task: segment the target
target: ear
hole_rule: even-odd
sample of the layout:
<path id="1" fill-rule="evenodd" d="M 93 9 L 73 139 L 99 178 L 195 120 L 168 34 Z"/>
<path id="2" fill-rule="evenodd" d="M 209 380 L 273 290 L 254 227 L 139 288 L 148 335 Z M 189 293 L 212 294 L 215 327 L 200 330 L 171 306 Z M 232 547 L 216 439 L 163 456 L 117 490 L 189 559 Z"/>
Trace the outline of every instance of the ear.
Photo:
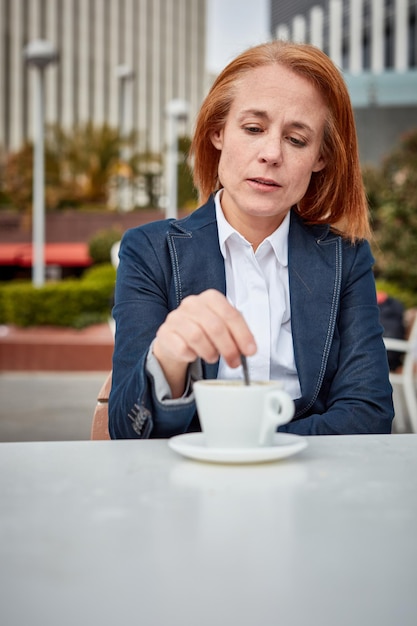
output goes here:
<path id="1" fill-rule="evenodd" d="M 322 170 L 326 166 L 326 162 L 322 155 L 320 153 L 316 161 L 313 166 L 312 171 L 313 172 L 318 172 Z"/>
<path id="2" fill-rule="evenodd" d="M 211 135 L 211 141 L 214 147 L 217 149 L 221 151 L 223 147 L 223 129 L 220 129 L 216 131 Z"/>

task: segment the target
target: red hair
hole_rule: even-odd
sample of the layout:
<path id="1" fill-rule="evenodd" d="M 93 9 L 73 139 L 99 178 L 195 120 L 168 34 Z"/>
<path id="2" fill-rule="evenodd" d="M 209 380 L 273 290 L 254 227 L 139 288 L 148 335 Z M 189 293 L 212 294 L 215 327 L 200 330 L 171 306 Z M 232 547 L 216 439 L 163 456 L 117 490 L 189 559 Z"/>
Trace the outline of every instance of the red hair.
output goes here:
<path id="1" fill-rule="evenodd" d="M 255 68 L 277 63 L 308 79 L 319 91 L 328 107 L 328 114 L 325 126 L 321 152 L 326 165 L 320 172 L 313 172 L 307 192 L 295 209 L 306 222 L 313 224 L 329 223 L 333 228 L 352 241 L 370 236 L 368 208 L 359 159 L 355 121 L 348 91 L 341 73 L 327 55 L 312 45 L 280 41 L 274 41 L 253 47 L 242 53 L 226 66 L 216 79 L 202 105 L 197 118 L 190 154 L 193 160 L 193 178 L 203 203 L 219 188 L 218 171 L 220 152 L 212 145 L 211 136 L 224 126 L 233 101 L 236 86 L 241 76 Z"/>

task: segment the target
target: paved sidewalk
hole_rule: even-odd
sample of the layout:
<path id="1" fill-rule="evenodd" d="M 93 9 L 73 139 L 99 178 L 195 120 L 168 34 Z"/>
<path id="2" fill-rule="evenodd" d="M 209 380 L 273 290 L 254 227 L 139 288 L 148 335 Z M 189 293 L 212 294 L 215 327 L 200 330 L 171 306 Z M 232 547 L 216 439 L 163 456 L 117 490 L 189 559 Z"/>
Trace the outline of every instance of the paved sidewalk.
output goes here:
<path id="1" fill-rule="evenodd" d="M 60 373 L 28 372 L 0 372 L 0 441 L 41 441 L 82 440 L 89 439 L 91 423 L 98 392 L 106 376 L 106 372 L 76 372 Z"/>

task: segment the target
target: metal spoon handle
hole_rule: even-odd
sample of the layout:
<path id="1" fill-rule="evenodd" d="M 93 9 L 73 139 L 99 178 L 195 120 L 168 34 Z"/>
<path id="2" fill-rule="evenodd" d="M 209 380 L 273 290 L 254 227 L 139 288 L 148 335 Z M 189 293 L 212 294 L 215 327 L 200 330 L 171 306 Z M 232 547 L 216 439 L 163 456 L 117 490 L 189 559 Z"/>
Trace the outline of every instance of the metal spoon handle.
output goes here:
<path id="1" fill-rule="evenodd" d="M 241 357 L 241 362 L 243 370 L 244 380 L 245 385 L 249 385 L 250 383 L 248 368 L 246 356 L 242 354 Z"/>

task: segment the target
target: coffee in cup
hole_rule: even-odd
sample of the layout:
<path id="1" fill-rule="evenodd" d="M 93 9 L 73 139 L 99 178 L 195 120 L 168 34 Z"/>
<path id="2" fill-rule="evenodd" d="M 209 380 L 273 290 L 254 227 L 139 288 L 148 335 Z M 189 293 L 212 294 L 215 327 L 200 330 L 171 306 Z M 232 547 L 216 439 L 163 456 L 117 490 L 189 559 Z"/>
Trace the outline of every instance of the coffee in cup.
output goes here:
<path id="1" fill-rule="evenodd" d="M 219 448 L 249 448 L 272 445 L 277 427 L 290 421 L 294 413 L 294 404 L 292 398 L 283 390 L 281 381 L 271 381 L 253 382 L 249 385 L 245 385 L 243 381 L 210 379 L 196 381 L 193 386 L 200 422 L 207 446 Z"/>

